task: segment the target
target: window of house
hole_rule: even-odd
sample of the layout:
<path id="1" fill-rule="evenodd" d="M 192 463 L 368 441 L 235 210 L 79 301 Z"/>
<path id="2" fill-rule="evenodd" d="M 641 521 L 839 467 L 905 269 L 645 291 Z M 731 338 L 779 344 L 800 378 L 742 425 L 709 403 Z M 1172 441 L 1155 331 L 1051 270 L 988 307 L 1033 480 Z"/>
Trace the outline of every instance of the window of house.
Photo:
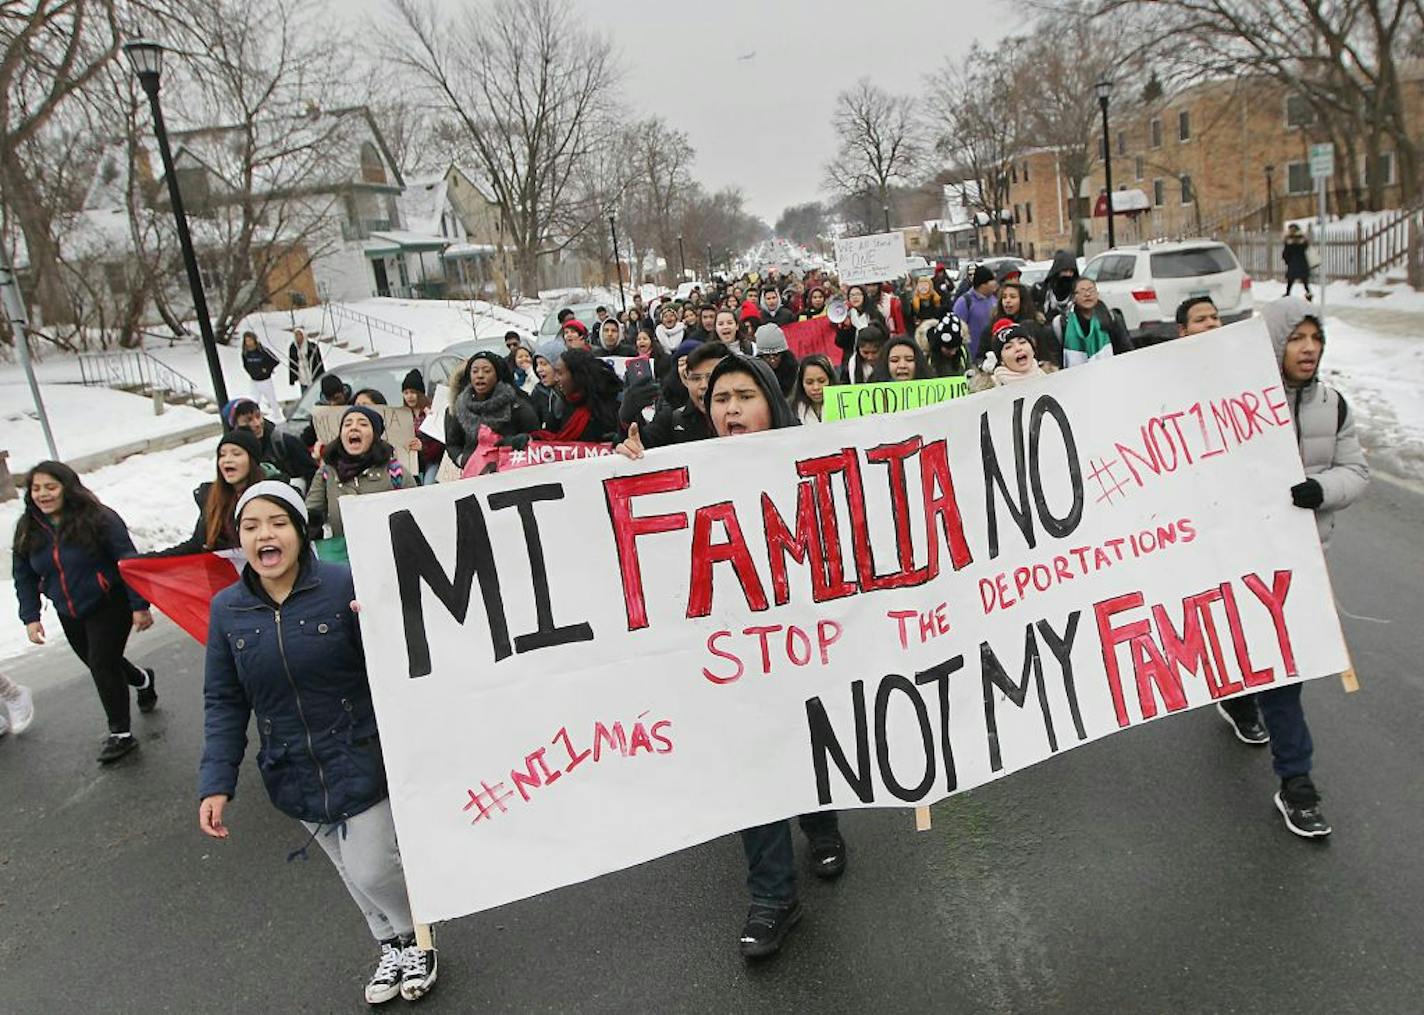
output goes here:
<path id="1" fill-rule="evenodd" d="M 1116 147 L 1118 155 L 1125 155 L 1127 150 L 1127 137 L 1125 131 L 1118 131 L 1116 135 Z"/>
<path id="2" fill-rule="evenodd" d="M 1011 168 L 1010 179 L 1011 183 L 1017 183 L 1018 179 L 1017 164 L 1011 164 Z"/>
<path id="3" fill-rule="evenodd" d="M 1030 179 L 1029 172 L 1029 164 L 1026 160 L 1023 166 L 1023 170 L 1022 177 L 1024 182 L 1028 183 Z"/>
<path id="4" fill-rule="evenodd" d="M 1191 139 L 1190 122 L 1190 115 L 1188 111 L 1180 111 L 1178 117 L 1178 133 L 1180 141 L 1187 141 Z"/>
<path id="5" fill-rule="evenodd" d="M 1139 155 L 1134 158 L 1135 179 L 1140 181 L 1144 178 L 1145 172 L 1145 161 L 1144 157 Z"/>
<path id="6" fill-rule="evenodd" d="M 1288 95 L 1285 101 L 1285 119 L 1287 128 L 1295 128 L 1309 125 L 1314 122 L 1314 110 L 1305 97 L 1300 95 Z"/>
<path id="7" fill-rule="evenodd" d="M 1153 118 L 1150 122 L 1150 146 L 1153 148 L 1159 148 L 1162 144 L 1162 123 L 1160 118 Z"/>
<path id="8" fill-rule="evenodd" d="M 1021 216 L 1021 210 L 1019 205 L 1015 204 L 1013 208 L 1013 222 L 1016 224 L 1022 221 Z"/>
<path id="9" fill-rule="evenodd" d="M 1025 220 L 1027 224 L 1032 224 L 1033 220 L 1032 202 L 1028 202 L 1024 204 Z"/>
<path id="10" fill-rule="evenodd" d="M 1287 163 L 1286 188 L 1288 194 L 1303 194 L 1310 193 L 1314 187 L 1310 174 L 1308 161 Z"/>
<path id="11" fill-rule="evenodd" d="M 1091 210 L 1089 198 L 1085 197 L 1075 197 L 1069 199 L 1069 216 L 1074 219 L 1080 219 L 1089 217 Z"/>
<path id="12" fill-rule="evenodd" d="M 1186 174 L 1182 174 L 1179 178 L 1181 193 L 1181 204 L 1186 205 L 1193 203 L 1194 199 L 1194 192 L 1190 175 Z"/>
<path id="13" fill-rule="evenodd" d="M 1372 186 L 1377 182 L 1382 186 L 1393 186 L 1396 182 L 1394 152 L 1382 152 L 1372 163 L 1367 155 L 1362 157 L 1363 173 L 1365 186 Z"/>
<path id="14" fill-rule="evenodd" d="M 1165 202 L 1165 188 L 1163 179 L 1154 179 L 1152 184 L 1153 200 L 1154 207 L 1161 207 Z"/>

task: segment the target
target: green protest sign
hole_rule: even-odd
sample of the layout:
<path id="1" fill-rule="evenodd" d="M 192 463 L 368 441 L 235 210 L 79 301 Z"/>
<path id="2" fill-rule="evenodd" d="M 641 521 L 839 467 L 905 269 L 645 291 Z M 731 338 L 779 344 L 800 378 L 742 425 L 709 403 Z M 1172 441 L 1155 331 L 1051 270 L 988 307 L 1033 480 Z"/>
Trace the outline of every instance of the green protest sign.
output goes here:
<path id="1" fill-rule="evenodd" d="M 900 382 L 870 383 L 832 386 L 825 389 L 823 419 L 828 422 L 874 415 L 897 413 L 947 401 L 969 394 L 966 378 L 960 376 Z"/>

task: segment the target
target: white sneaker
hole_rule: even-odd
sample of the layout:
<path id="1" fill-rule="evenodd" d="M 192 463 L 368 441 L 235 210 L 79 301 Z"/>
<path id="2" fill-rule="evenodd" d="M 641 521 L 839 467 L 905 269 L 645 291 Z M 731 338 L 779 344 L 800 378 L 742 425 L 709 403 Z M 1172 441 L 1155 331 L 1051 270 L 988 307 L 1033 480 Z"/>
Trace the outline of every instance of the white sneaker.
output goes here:
<path id="1" fill-rule="evenodd" d="M 8 713 L 10 731 L 18 734 L 23 733 L 33 721 L 35 715 L 32 694 L 28 687 L 17 685 L 18 693 L 12 698 L 7 698 L 2 701 Z"/>

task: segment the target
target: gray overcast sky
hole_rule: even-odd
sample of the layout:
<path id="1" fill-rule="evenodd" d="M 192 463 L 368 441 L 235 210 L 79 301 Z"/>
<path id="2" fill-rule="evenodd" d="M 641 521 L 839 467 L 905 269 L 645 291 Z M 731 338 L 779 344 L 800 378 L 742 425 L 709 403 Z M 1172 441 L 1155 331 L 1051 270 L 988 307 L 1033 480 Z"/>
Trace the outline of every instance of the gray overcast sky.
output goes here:
<path id="1" fill-rule="evenodd" d="M 719 0 L 691 3 L 662 0 L 574 0 L 575 9 L 617 42 L 625 72 L 623 93 L 631 116 L 658 115 L 686 133 L 697 152 L 694 174 L 710 190 L 733 184 L 743 188 L 750 210 L 772 224 L 786 205 L 820 198 L 821 168 L 836 148 L 829 122 L 836 94 L 864 76 L 893 93 L 909 94 L 922 89 L 922 76 L 967 51 L 976 36 L 986 44 L 1013 30 L 1023 30 L 1030 15 L 1022 6 L 962 0 L 877 6 L 864 0 Z M 868 13 L 880 19 L 877 30 L 863 27 Z M 368 10 L 381 11 L 383 0 L 362 0 Z M 754 51 L 755 59 L 739 63 L 737 57 Z M 455 9 L 458 0 L 444 0 L 446 10 Z"/>

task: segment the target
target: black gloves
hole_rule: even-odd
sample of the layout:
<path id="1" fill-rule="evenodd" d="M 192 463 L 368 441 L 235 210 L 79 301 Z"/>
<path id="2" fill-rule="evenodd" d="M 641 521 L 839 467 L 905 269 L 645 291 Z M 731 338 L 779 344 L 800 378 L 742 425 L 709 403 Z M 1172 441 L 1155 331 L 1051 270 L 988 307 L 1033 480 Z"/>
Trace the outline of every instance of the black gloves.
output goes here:
<path id="1" fill-rule="evenodd" d="M 526 450 L 531 438 L 528 433 L 520 433 L 502 437 L 497 441 L 498 445 L 512 448 L 518 451 L 522 451 Z"/>
<path id="2" fill-rule="evenodd" d="M 1293 504 L 1297 507 L 1314 510 L 1320 507 L 1323 503 L 1323 489 L 1315 479 L 1307 479 L 1292 487 L 1290 492 Z"/>

